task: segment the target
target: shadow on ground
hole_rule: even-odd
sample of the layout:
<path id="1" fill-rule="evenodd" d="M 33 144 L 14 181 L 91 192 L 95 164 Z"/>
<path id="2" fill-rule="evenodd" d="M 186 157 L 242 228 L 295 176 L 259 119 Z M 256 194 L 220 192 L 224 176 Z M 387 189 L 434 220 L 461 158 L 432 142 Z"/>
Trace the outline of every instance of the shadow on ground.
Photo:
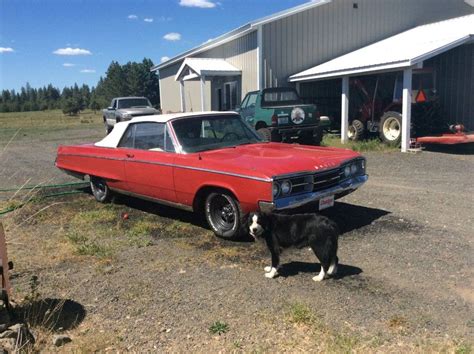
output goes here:
<path id="1" fill-rule="evenodd" d="M 320 213 L 335 221 L 339 226 L 342 233 L 347 233 L 371 224 L 376 220 L 390 213 L 391 212 L 382 209 L 372 208 L 340 202 L 336 202 L 333 208 L 327 209 Z M 127 196 L 117 195 L 114 200 L 114 203 L 119 204 L 148 213 L 162 217 L 173 219 L 205 229 L 209 228 L 204 218 L 195 213 L 147 201 L 137 198 Z M 300 213 L 318 213 L 317 206 L 313 205 L 309 205 L 285 213 L 289 214 Z M 242 237 L 234 241 L 241 242 L 253 242 L 253 238 L 249 236 L 246 230 L 247 226 L 244 222 L 242 226 Z M 90 189 L 85 191 L 91 195 Z"/>
<path id="2" fill-rule="evenodd" d="M 55 332 L 74 329 L 86 318 L 86 310 L 80 303 L 67 299 L 54 299 L 48 298 L 30 302 L 15 308 L 15 316 L 20 320 L 25 322 L 34 327 L 41 327 L 49 330 Z"/>
<path id="3" fill-rule="evenodd" d="M 320 272 L 321 268 L 320 264 L 316 263 L 301 262 L 297 261 L 293 261 L 289 263 L 282 264 L 279 270 L 279 275 L 283 277 L 287 277 L 294 276 L 300 273 L 311 273 L 316 275 Z M 362 273 L 362 269 L 349 265 L 339 264 L 337 270 L 337 274 L 331 277 L 334 279 L 340 279 L 351 276 L 357 275 Z"/>
<path id="4" fill-rule="evenodd" d="M 423 146 L 426 151 L 441 153 L 447 154 L 462 155 L 474 155 L 474 143 L 469 143 L 467 144 L 448 145 L 438 144 L 428 144 Z"/>

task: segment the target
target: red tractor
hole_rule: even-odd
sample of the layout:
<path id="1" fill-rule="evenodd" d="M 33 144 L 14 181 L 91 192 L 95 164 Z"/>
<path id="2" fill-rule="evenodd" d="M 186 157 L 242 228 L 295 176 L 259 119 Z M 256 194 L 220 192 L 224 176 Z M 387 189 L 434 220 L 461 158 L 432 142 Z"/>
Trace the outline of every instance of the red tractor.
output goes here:
<path id="1" fill-rule="evenodd" d="M 377 134 L 383 142 L 398 145 L 401 140 L 402 114 L 402 97 L 403 77 L 402 73 L 391 73 L 387 74 L 368 76 L 351 79 L 351 89 L 350 112 L 354 112 L 350 118 L 348 136 L 350 140 L 359 140 Z M 446 126 L 442 121 L 436 94 L 433 69 L 413 70 L 412 113 L 412 128 L 415 135 L 419 135 L 434 133 Z"/>

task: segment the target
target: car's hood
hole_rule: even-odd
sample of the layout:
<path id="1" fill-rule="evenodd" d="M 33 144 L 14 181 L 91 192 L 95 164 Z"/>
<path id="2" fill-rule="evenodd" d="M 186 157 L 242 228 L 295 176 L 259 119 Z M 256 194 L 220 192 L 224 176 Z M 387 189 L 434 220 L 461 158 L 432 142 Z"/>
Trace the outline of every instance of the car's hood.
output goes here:
<path id="1" fill-rule="evenodd" d="M 299 145 L 293 145 L 278 143 L 263 143 L 257 144 L 246 145 L 199 153 L 203 163 L 218 166 L 229 172 L 250 174 L 255 176 L 271 178 L 277 176 L 302 172 L 314 172 L 334 168 L 339 166 L 345 161 L 361 155 L 351 150 L 334 148 L 318 147 Z"/>
<path id="2" fill-rule="evenodd" d="M 134 108 L 120 109 L 117 111 L 123 114 L 130 114 L 134 115 L 145 114 L 152 114 L 157 112 L 157 110 L 151 107 L 146 107 L 140 108 L 136 107 L 138 108 Z"/>

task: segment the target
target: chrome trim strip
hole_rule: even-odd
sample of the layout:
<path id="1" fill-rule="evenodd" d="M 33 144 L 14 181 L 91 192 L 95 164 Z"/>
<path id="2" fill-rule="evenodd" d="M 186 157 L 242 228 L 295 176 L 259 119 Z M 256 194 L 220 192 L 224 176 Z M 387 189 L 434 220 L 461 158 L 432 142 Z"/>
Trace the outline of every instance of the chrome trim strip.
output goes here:
<path id="1" fill-rule="evenodd" d="M 199 171 L 212 173 L 224 175 L 241 178 L 259 181 L 266 182 L 271 182 L 274 181 L 270 178 L 265 178 L 250 176 L 234 173 L 214 170 L 202 168 L 186 166 L 166 163 L 154 162 L 144 160 L 140 160 L 125 158 L 116 158 L 97 156 L 93 156 L 81 154 L 60 154 L 63 156 L 72 156 L 90 158 L 104 159 L 108 160 L 125 161 L 141 163 L 155 165 L 171 167 Z"/>
<path id="2" fill-rule="evenodd" d="M 145 200 L 172 207 L 177 208 L 184 210 L 193 212 L 194 211 L 192 206 L 188 206 L 183 204 L 177 203 L 172 202 L 147 196 L 115 188 L 109 188 L 113 191 L 121 194 L 130 196 Z"/>
<path id="3" fill-rule="evenodd" d="M 368 175 L 362 175 L 347 180 L 342 182 L 338 185 L 321 191 L 307 193 L 305 194 L 297 195 L 279 199 L 273 202 L 274 210 L 282 210 L 296 208 L 315 201 L 327 196 L 341 194 L 347 192 L 351 192 L 355 190 L 365 183 L 368 179 Z"/>

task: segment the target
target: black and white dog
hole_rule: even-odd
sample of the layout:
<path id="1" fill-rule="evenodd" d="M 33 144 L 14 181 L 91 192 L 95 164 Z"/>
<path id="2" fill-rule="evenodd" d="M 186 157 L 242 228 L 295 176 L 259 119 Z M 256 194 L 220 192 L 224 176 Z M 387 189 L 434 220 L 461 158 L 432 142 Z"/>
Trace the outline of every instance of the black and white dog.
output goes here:
<path id="1" fill-rule="evenodd" d="M 313 277 L 313 281 L 322 281 L 326 276 L 335 274 L 337 270 L 338 260 L 337 253 L 338 245 L 339 229 L 336 223 L 328 218 L 317 214 L 298 214 L 292 215 L 274 214 L 252 213 L 249 216 L 249 227 L 250 235 L 256 239 L 259 237 L 264 239 L 270 251 L 272 260 L 271 266 L 265 267 L 265 277 L 272 278 L 277 274 L 280 260 L 281 249 L 293 246 L 302 248 L 301 247 L 309 246 L 313 251 L 321 264 L 321 270 L 318 276 Z"/>

